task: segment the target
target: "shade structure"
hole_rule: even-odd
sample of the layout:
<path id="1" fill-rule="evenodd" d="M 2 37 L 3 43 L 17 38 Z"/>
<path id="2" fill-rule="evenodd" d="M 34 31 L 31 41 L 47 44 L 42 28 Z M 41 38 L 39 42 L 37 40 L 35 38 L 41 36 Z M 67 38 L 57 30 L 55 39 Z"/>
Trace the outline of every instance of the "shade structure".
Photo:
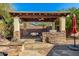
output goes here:
<path id="1" fill-rule="evenodd" d="M 75 34 L 77 32 L 76 27 L 76 16 L 77 15 L 73 14 L 72 19 L 72 33 Z"/>

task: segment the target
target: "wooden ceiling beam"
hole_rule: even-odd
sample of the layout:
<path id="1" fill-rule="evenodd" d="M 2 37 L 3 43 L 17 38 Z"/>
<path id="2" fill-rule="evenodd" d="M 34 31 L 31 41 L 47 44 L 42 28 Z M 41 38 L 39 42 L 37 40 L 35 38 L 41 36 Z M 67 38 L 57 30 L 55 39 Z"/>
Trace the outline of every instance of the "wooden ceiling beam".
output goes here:
<path id="1" fill-rule="evenodd" d="M 13 16 L 47 16 L 45 17 L 50 16 L 65 16 L 70 13 L 11 13 L 10 12 L 11 16 L 15 17 Z"/>
<path id="2" fill-rule="evenodd" d="M 21 18 L 21 20 L 28 22 L 53 22 L 53 21 L 57 19 L 55 18 L 45 18 L 42 20 L 39 19 L 41 18 Z"/>
<path id="3" fill-rule="evenodd" d="M 57 16 L 24 16 L 26 15 L 20 16 L 18 14 L 18 17 L 23 18 L 57 18 Z"/>

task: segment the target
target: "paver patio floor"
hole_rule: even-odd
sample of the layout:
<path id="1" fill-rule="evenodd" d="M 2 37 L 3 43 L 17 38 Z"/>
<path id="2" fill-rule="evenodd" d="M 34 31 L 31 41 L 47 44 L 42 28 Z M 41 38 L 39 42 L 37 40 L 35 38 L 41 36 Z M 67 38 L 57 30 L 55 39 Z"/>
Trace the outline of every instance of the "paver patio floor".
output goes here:
<path id="1" fill-rule="evenodd" d="M 52 49 L 51 50 L 48 55 L 49 56 L 79 56 L 79 51 L 74 51 L 68 48 L 69 45 L 58 45 L 56 46 Z"/>
<path id="2" fill-rule="evenodd" d="M 47 43 L 37 42 L 38 43 L 34 43 L 26 44 L 24 50 L 18 55 L 23 56 L 46 56 L 50 50 L 55 46 L 52 44 Z"/>
<path id="3" fill-rule="evenodd" d="M 47 55 L 48 53 L 54 46 L 53 44 L 49 44 L 49 43 L 43 43 L 43 42 L 33 42 L 31 41 L 31 42 L 28 42 L 26 41 L 24 44 L 22 44 L 22 46 L 17 46 L 17 44 L 16 43 L 9 44 L 12 45 L 11 47 L 9 45 L 2 45 L 2 46 L 0 46 L 0 52 L 4 52 L 8 54 L 8 56 L 44 56 Z M 13 44 L 15 44 L 14 46 Z M 24 46 L 23 46 L 24 45 Z"/>
<path id="4" fill-rule="evenodd" d="M 68 45 L 73 44 L 73 39 L 70 38 L 68 38 L 67 43 L 66 43 L 67 45 L 56 45 L 55 47 L 54 44 L 44 43 L 43 42 L 36 42 L 34 40 L 26 41 L 25 47 L 23 51 L 21 51 L 22 48 L 21 46 L 19 48 L 20 49 L 20 53 L 19 54 L 20 56 L 44 56 L 48 54 L 48 56 L 79 56 L 79 51 L 73 51 L 73 50 L 71 50 L 68 48 Z M 4 46 L 0 46 L 0 51 L 8 51 L 9 50 L 9 52 L 11 52 L 9 55 L 12 55 L 13 56 L 14 54 L 17 55 L 18 54 L 17 48 L 15 47 L 15 50 L 14 49 L 9 48 L 9 46 L 6 46 L 4 47 Z M 10 42 L 8 42 L 6 43 L 4 42 L 5 44 L 2 44 L 2 42 L 1 42 L 1 45 L 6 45 L 9 44 Z M 76 40 L 77 44 L 79 45 L 79 40 Z M 12 46 L 14 43 L 11 44 Z M 15 44 L 15 45 L 17 45 Z M 19 42 L 20 43 L 20 42 Z M 13 47 L 14 48 L 14 47 Z M 10 49 L 10 50 L 9 49 Z"/>

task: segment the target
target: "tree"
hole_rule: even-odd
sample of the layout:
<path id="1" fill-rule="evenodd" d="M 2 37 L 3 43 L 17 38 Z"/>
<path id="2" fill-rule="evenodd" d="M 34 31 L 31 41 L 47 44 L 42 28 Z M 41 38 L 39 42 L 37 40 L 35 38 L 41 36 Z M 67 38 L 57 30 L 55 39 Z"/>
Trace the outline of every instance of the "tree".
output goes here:
<path id="1" fill-rule="evenodd" d="M 77 31 L 79 31 L 79 8 L 72 7 L 72 8 L 62 10 L 62 11 L 67 12 L 71 13 L 70 14 L 70 16 L 66 18 L 66 29 L 69 30 L 71 29 L 72 19 L 72 15 L 75 14 L 77 19 Z"/>
<path id="2" fill-rule="evenodd" d="M 0 6 L 0 13 L 3 17 L 0 24 L 3 24 L 2 28 L 3 27 L 2 31 L 1 29 L 1 34 L 6 37 L 12 34 L 12 30 L 13 24 L 12 26 L 13 21 L 9 13 L 10 9 L 11 11 L 10 4 L 5 3 L 1 3 Z"/>

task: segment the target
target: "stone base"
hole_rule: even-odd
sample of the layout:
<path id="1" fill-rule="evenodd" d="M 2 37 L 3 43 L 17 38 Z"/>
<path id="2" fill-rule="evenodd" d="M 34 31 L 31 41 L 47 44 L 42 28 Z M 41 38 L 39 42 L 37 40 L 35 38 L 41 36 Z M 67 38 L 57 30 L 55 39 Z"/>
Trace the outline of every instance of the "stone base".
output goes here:
<path id="1" fill-rule="evenodd" d="M 15 31 L 14 34 L 14 39 L 20 39 L 20 31 Z"/>

